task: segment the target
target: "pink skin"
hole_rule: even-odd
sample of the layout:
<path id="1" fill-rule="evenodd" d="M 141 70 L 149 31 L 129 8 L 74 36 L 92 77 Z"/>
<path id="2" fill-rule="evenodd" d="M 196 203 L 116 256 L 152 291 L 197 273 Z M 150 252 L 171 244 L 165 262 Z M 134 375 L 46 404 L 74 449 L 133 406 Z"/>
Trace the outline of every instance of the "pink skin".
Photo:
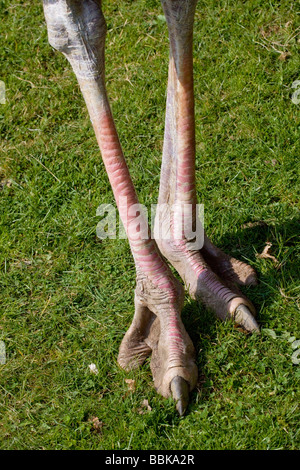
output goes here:
<path id="1" fill-rule="evenodd" d="M 149 237 L 144 238 L 136 231 L 135 214 L 130 209 L 139 202 L 124 157 L 108 102 L 104 78 L 104 41 L 106 28 L 100 1 L 88 0 L 62 0 L 50 1 L 44 0 L 44 9 L 48 30 L 49 41 L 53 47 L 62 52 L 68 59 L 76 75 L 89 112 L 104 163 L 127 235 L 137 270 L 137 286 L 135 292 L 135 313 L 132 324 L 125 336 L 120 347 L 118 360 L 121 366 L 128 369 L 140 363 L 152 352 L 151 366 L 155 385 L 160 394 L 170 396 L 174 377 L 182 377 L 190 390 L 196 385 L 197 369 L 193 360 L 194 349 L 180 318 L 184 295 L 182 286 L 175 278 L 159 251 L 156 242 Z M 143 228 L 148 224 L 139 215 Z M 122 204 L 126 197 L 127 205 Z"/>
<path id="2" fill-rule="evenodd" d="M 222 282 L 202 257 L 205 256 L 218 266 L 225 266 L 224 271 L 234 277 L 235 273 L 234 262 L 212 245 L 206 236 L 203 253 L 190 249 L 189 239 L 174 240 L 175 215 L 171 220 L 171 239 L 166 242 L 151 239 L 147 221 L 135 210 L 138 200 L 122 150 L 110 108 L 105 86 L 104 71 L 104 48 L 106 29 L 100 0 L 43 0 L 50 44 L 66 56 L 76 75 L 87 106 L 104 163 L 135 262 L 137 274 L 137 284 L 135 292 L 135 312 L 132 323 L 121 344 L 118 359 L 120 365 L 126 369 L 138 366 L 152 353 L 151 366 L 154 382 L 158 392 L 167 397 L 171 395 L 177 400 L 177 409 L 182 415 L 187 403 L 186 393 L 195 387 L 197 379 L 197 370 L 194 359 L 194 348 L 181 320 L 184 295 L 183 287 L 173 275 L 162 254 L 175 266 L 193 297 L 200 298 L 223 319 L 229 314 L 234 317 L 240 304 L 253 308 L 249 302 Z M 162 0 L 170 35 L 170 56 L 166 124 L 160 187 L 159 203 L 174 204 L 178 206 L 188 203 L 195 207 L 196 201 L 195 176 L 195 135 L 192 44 L 193 18 L 197 0 Z M 238 315 L 245 328 L 244 313 L 240 311 Z M 196 215 L 194 210 L 191 217 L 194 223 Z M 141 228 L 137 230 L 137 219 Z"/>
<path id="3" fill-rule="evenodd" d="M 195 185 L 195 125 L 194 110 L 192 37 L 193 33 L 193 19 L 196 1 L 162 0 L 169 31 L 170 43 L 170 56 L 168 86 L 166 121 L 159 200 L 160 203 L 170 203 L 180 206 L 188 203 L 195 208 L 197 200 Z M 192 297 L 200 299 L 217 314 L 220 318 L 224 319 L 229 316 L 235 317 L 237 309 L 239 305 L 247 306 L 251 313 L 255 313 L 253 305 L 233 286 L 231 281 L 236 281 L 241 284 L 246 283 L 245 278 L 253 281 L 255 277 L 252 268 L 226 255 L 212 245 L 205 235 L 203 249 L 199 251 L 191 248 L 189 241 L 184 237 L 180 240 L 176 240 L 174 233 L 174 225 L 177 219 L 171 212 L 170 240 L 156 240 L 162 253 L 175 267 L 184 281 Z M 193 224 L 195 221 L 196 213 L 194 208 L 192 216 Z M 207 259 L 212 260 L 213 269 L 207 264 Z M 223 282 L 215 273 L 224 276 Z M 255 321 L 251 328 L 258 330 Z M 188 224 L 191 220 L 187 218 L 183 224 Z M 181 15 L 177 15 L 181 8 Z"/>
<path id="4" fill-rule="evenodd" d="M 134 232 L 135 226 L 135 215 L 130 215 L 128 208 L 139 203 L 124 157 L 111 113 L 109 108 L 101 111 L 96 116 L 92 115 L 92 120 L 95 132 L 105 166 L 114 194 L 121 218 L 124 224 L 134 258 L 137 265 L 137 269 L 141 270 L 152 282 L 155 285 L 162 289 L 172 289 L 172 285 L 169 268 L 163 260 L 157 248 L 154 240 L 149 237 L 148 239 L 141 239 L 138 234 Z M 127 202 L 127 206 L 122 206 L 119 202 L 121 198 L 126 198 Z M 93 105 L 96 99 L 92 98 Z M 88 96 L 87 100 L 92 99 Z M 146 220 L 143 224 L 147 225 Z"/>
<path id="5" fill-rule="evenodd" d="M 161 393 L 168 397 L 169 393 L 169 386 L 173 377 L 179 374 L 191 382 L 190 374 L 180 373 L 185 364 L 185 351 L 184 336 L 183 332 L 184 328 L 180 319 L 180 312 L 177 306 L 177 293 L 174 287 L 174 279 L 167 265 L 162 258 L 157 248 L 155 241 L 150 238 L 145 240 L 137 237 L 135 233 L 131 233 L 130 224 L 134 221 L 135 217 L 126 213 L 127 209 L 118 204 L 121 197 L 126 197 L 129 208 L 138 201 L 128 170 L 122 151 L 111 114 L 109 110 L 101 113 L 97 119 L 93 119 L 95 132 L 109 179 L 112 187 L 119 210 L 121 219 L 125 222 L 125 228 L 136 264 L 137 272 L 141 272 L 147 283 L 151 283 L 166 294 L 168 299 L 167 311 L 161 303 L 152 307 L 153 313 L 159 317 L 162 335 L 166 338 L 167 350 L 167 364 L 165 368 L 164 377 L 156 381 Z M 124 344 L 127 351 L 127 337 Z M 125 368 L 129 365 L 125 362 Z M 140 341 L 137 346 L 140 347 Z"/>

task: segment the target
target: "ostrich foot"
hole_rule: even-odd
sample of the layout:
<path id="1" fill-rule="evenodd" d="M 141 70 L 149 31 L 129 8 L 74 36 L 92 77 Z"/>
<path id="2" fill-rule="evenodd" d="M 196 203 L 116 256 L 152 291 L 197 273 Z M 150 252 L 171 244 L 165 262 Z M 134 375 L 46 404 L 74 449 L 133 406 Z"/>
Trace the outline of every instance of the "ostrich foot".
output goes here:
<path id="1" fill-rule="evenodd" d="M 230 318 L 234 320 L 235 324 L 248 332 L 259 332 L 259 328 L 255 318 L 255 309 L 253 305 L 239 290 L 234 282 L 238 282 L 243 285 L 253 283 L 256 279 L 255 272 L 251 267 L 232 258 L 225 254 L 214 246 L 207 238 L 207 244 L 200 251 L 189 249 L 189 243 L 185 240 L 175 242 L 168 240 L 161 241 L 157 240 L 161 252 L 164 256 L 175 268 L 183 280 L 192 298 L 201 301 L 216 314 L 218 318 L 225 320 Z M 218 259 L 220 260 L 220 265 L 216 264 Z"/>
<path id="2" fill-rule="evenodd" d="M 211 269 L 222 279 L 242 285 L 257 285 L 257 278 L 255 270 L 247 264 L 238 260 L 224 252 L 213 244 L 205 234 L 203 248 L 201 249 L 201 253 L 204 259 Z"/>
<path id="3" fill-rule="evenodd" d="M 152 355 L 150 365 L 156 390 L 164 397 L 173 397 L 176 402 L 176 407 L 180 415 L 184 415 L 188 402 L 189 392 L 195 387 L 198 373 L 194 359 L 195 353 L 193 344 L 185 329 L 180 317 L 184 296 L 184 292 L 180 283 L 174 277 L 172 289 L 160 289 L 149 281 L 145 276 L 138 274 L 137 279 L 137 286 L 135 292 L 135 312 L 133 320 L 121 343 L 118 358 L 119 365 L 126 370 L 130 370 L 139 367 L 148 356 Z"/>

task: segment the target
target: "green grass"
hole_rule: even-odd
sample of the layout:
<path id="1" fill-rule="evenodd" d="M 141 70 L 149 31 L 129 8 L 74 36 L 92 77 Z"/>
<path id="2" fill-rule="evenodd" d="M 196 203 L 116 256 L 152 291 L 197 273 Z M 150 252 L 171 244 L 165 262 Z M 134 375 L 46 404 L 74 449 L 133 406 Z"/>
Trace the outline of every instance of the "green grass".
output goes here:
<path id="1" fill-rule="evenodd" d="M 197 184 L 199 201 L 205 204 L 205 220 L 207 233 L 218 246 L 255 267 L 259 275 L 260 285 L 244 291 L 255 304 L 263 331 L 260 336 L 245 336 L 228 323 L 221 323 L 201 306 L 187 298 L 182 316 L 196 348 L 200 383 L 192 394 L 188 414 L 180 420 L 172 402 L 156 395 L 148 363 L 139 371 L 126 374 L 117 366 L 118 347 L 132 317 L 135 271 L 127 240 L 100 240 L 96 237 L 97 207 L 102 203 L 113 203 L 113 197 L 84 104 L 76 80 L 65 59 L 48 45 L 41 3 L 1 0 L 0 80 L 6 84 L 6 104 L 0 104 L 1 141 L 0 146 L 0 340 L 6 344 L 7 362 L 0 366 L 0 449 L 299 449 L 299 366 L 292 362 L 292 336 L 299 340 L 299 250 L 296 245 L 299 225 L 299 106 L 291 101 L 293 82 L 299 78 L 299 18 L 294 1 L 200 1 L 196 12 L 194 57 L 197 130 Z M 168 55 L 168 37 L 159 2 L 146 0 L 104 3 L 108 27 L 107 44 L 107 84 L 116 123 L 131 173 L 142 203 L 149 206 L 157 201 L 163 134 Z M 272 244 L 270 252 L 278 261 L 258 258 L 268 241 Z M 98 433 L 90 420 L 96 416 L 103 424 Z M 96 364 L 100 374 L 94 376 L 89 370 L 90 363 Z M 135 380 L 135 391 L 128 390 L 127 378 Z M 146 398 L 151 408 L 140 410 Z"/>

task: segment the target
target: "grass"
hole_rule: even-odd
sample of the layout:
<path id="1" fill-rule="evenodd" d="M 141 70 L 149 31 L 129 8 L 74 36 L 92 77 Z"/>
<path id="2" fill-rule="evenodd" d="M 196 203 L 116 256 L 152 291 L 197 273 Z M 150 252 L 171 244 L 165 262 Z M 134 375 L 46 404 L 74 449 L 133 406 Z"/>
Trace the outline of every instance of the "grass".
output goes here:
<path id="1" fill-rule="evenodd" d="M 218 246 L 255 267 L 260 279 L 259 286 L 244 290 L 257 308 L 262 335 L 244 336 L 229 323 L 220 323 L 200 305 L 187 298 L 182 316 L 196 348 L 200 382 L 192 395 L 187 416 L 180 420 L 172 402 L 157 395 L 154 389 L 148 362 L 141 370 L 125 374 L 116 363 L 119 344 L 132 319 L 135 272 L 127 240 L 99 240 L 96 235 L 97 207 L 102 203 L 113 203 L 113 197 L 76 79 L 65 59 L 48 45 L 41 2 L 0 0 L 0 8 L 4 20 L 1 24 L 0 78 L 6 85 L 6 104 L 0 104 L 1 141 L 0 146 L 0 339 L 6 345 L 6 364 L 0 365 L 0 449 L 299 449 L 299 365 L 292 362 L 293 340 L 299 339 L 299 250 L 297 243 L 299 220 L 299 105 L 292 102 L 293 82 L 299 78 L 299 20 L 294 1 L 200 1 L 196 12 L 194 57 L 197 130 L 197 183 L 199 202 L 205 203 L 205 220 L 207 233 Z M 104 3 L 108 27 L 107 44 L 107 84 L 116 123 L 131 173 L 142 203 L 149 206 L 157 201 L 163 132 L 168 53 L 166 24 L 158 1 L 141 0 Z M 269 252 L 278 260 L 258 257 L 268 242 L 272 244 Z M 99 375 L 89 372 L 90 363 L 96 364 Z M 127 378 L 134 380 L 135 390 L 130 390 Z M 142 404 L 147 399 L 150 409 Z"/>

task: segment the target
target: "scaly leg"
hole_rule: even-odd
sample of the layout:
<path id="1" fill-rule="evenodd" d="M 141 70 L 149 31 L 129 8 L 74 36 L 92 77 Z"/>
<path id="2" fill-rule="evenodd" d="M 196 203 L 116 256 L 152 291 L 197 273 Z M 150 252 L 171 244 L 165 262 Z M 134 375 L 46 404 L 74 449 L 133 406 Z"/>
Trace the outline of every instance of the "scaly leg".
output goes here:
<path id="1" fill-rule="evenodd" d="M 182 415 L 187 405 L 189 391 L 194 388 L 197 378 L 197 370 L 194 360 L 194 348 L 181 320 L 181 313 L 184 294 L 182 285 L 177 281 L 161 255 L 155 242 L 150 236 L 147 222 L 139 212 L 138 199 L 124 158 L 107 97 L 104 74 L 104 52 L 106 28 L 100 0 L 44 0 L 44 9 L 48 30 L 49 43 L 65 55 L 69 61 L 76 75 L 90 115 L 105 166 L 128 238 L 137 270 L 137 283 L 135 291 L 135 312 L 132 324 L 125 336 L 120 347 L 118 361 L 123 368 L 128 369 L 139 365 L 152 353 L 151 367 L 156 388 L 164 397 L 173 396 L 177 402 L 177 409 Z"/>
<path id="2" fill-rule="evenodd" d="M 253 269 L 245 264 L 225 254 L 211 243 L 205 234 L 202 249 L 194 248 L 193 240 L 187 237 L 183 230 L 181 240 L 175 234 L 175 228 L 178 221 L 178 208 L 183 211 L 184 205 L 192 206 L 191 216 L 184 216 L 183 224 L 184 228 L 188 225 L 195 228 L 196 220 L 195 155 L 195 128 L 193 78 L 193 22 L 197 0 L 161 0 L 168 27 L 170 42 L 170 53 L 165 132 L 159 199 L 159 204 L 167 206 L 163 217 L 156 217 L 155 233 L 160 234 L 160 228 L 167 224 L 169 228 L 169 239 L 157 238 L 157 242 L 162 254 L 172 263 L 184 281 L 192 297 L 201 300 L 216 313 L 219 318 L 224 319 L 231 317 L 247 331 L 259 331 L 258 326 L 254 318 L 255 311 L 253 305 L 238 289 L 234 283 L 247 284 L 255 282 L 255 274 Z"/>

